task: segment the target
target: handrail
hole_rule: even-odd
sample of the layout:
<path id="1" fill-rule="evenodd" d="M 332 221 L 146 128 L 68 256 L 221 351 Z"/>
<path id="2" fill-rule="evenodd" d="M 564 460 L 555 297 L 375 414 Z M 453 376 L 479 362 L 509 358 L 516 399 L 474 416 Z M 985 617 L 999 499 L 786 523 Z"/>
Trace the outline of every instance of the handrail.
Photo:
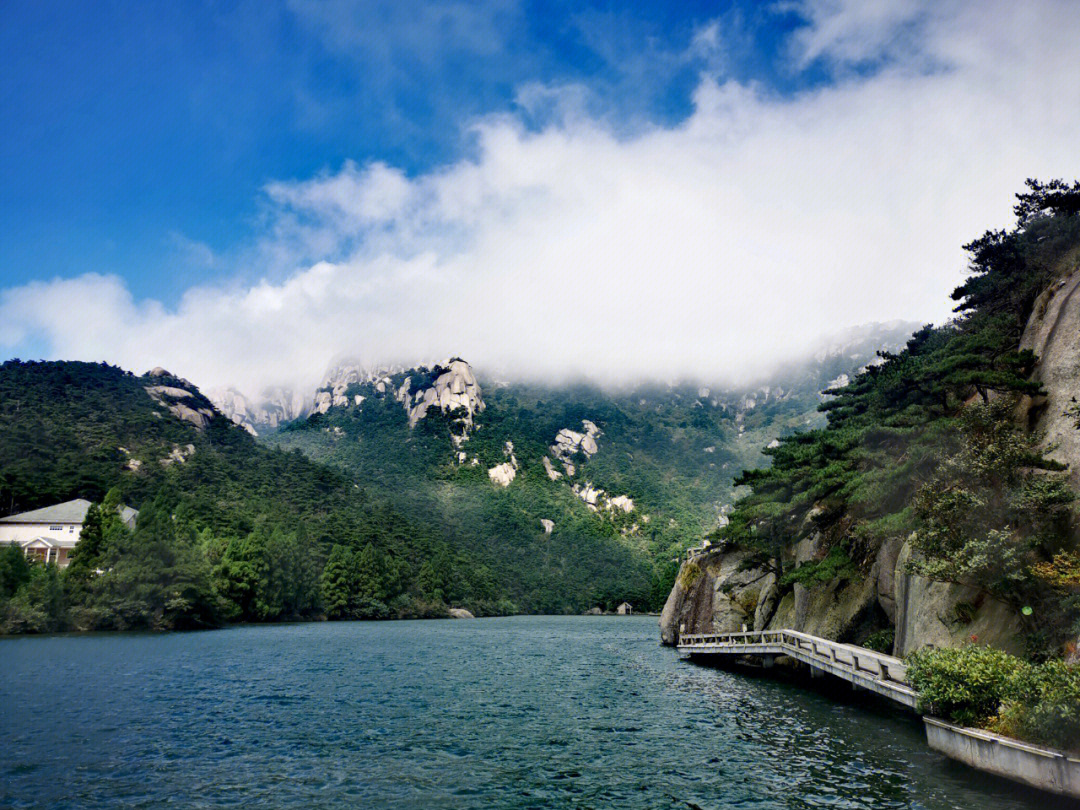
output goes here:
<path id="1" fill-rule="evenodd" d="M 680 635 L 678 647 L 705 646 L 735 648 L 745 646 L 773 646 L 807 655 L 849 668 L 854 673 L 859 673 L 905 686 L 909 685 L 906 678 L 907 666 L 898 658 L 849 644 L 842 643 L 794 630 L 783 629 L 779 630 L 748 631 L 724 633 Z"/>

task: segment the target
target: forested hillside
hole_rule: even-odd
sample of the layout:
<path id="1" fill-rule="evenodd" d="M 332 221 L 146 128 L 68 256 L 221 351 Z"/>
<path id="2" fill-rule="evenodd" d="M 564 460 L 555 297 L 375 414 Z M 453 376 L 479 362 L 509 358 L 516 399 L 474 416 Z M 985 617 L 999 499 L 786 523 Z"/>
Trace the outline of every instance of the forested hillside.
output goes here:
<path id="1" fill-rule="evenodd" d="M 316 394 L 324 409 L 265 438 L 270 444 L 296 449 L 376 485 L 401 511 L 453 547 L 468 549 L 499 562 L 505 589 L 520 608 L 552 612 L 598 606 L 610 610 L 626 599 L 638 609 L 660 609 L 685 551 L 726 520 L 734 500 L 733 477 L 766 461 L 760 447 L 779 436 L 817 423 L 821 389 L 874 360 L 877 348 L 902 345 L 910 326 L 893 324 L 861 331 L 821 351 L 818 357 L 791 365 L 770 382 L 743 390 L 725 390 L 696 383 L 635 385 L 613 390 L 585 384 L 550 386 L 483 379 L 458 386 L 470 391 L 468 426 L 452 412 L 426 406 L 422 397 L 440 376 L 473 378 L 461 359 L 442 367 L 375 373 L 338 369 L 328 376 L 337 383 Z M 593 556 L 596 548 L 619 548 L 634 561 L 632 569 L 614 569 Z M 567 603 L 565 591 L 579 596 Z"/>
<path id="2" fill-rule="evenodd" d="M 0 618 L 9 633 L 77 628 L 181 627 L 212 626 L 230 621 L 269 621 L 294 618 L 443 615 L 449 605 L 464 605 L 479 613 L 535 609 L 542 604 L 566 610 L 586 604 L 593 588 L 628 582 L 620 591 L 644 590 L 649 583 L 639 554 L 601 538 L 543 558 L 560 575 L 541 576 L 539 558 L 488 555 L 464 544 L 454 546 L 424 522 L 408 519 L 377 492 L 355 479 L 293 453 L 259 446 L 249 434 L 219 414 L 191 383 L 158 370 L 142 378 L 110 366 L 81 363 L 10 363 L 0 365 L 0 465 L 5 515 L 81 496 L 108 506 L 95 511 L 69 570 L 26 563 L 17 547 L 4 549 L 0 563 Z M 139 507 L 138 529 L 131 535 L 114 516 L 117 502 Z M 516 590 L 506 584 L 520 581 L 515 564 L 524 572 L 526 583 Z"/>
<path id="3" fill-rule="evenodd" d="M 780 381 L 741 391 L 722 391 L 689 384 L 638 385 L 617 392 L 586 385 L 560 387 L 484 381 L 484 395 L 464 361 L 454 360 L 451 383 L 435 390 L 442 368 L 416 369 L 335 385 L 317 394 L 315 414 L 258 439 L 223 415 L 191 383 L 159 368 L 141 377 L 104 364 L 10 361 L 0 366 L 0 516 L 82 497 L 97 503 L 69 569 L 28 564 L 16 547 L 0 553 L 0 621 L 6 633 L 78 629 L 207 627 L 235 621 L 436 616 L 460 606 L 480 615 L 519 612 L 579 612 L 629 601 L 638 611 L 661 606 L 683 552 L 726 519 L 734 501 L 733 476 L 764 461 L 760 445 L 815 422 L 821 387 L 865 365 L 879 345 L 895 345 L 903 324 L 867 331 L 785 371 Z M 141 510 L 134 534 L 115 517 L 118 503 Z"/>

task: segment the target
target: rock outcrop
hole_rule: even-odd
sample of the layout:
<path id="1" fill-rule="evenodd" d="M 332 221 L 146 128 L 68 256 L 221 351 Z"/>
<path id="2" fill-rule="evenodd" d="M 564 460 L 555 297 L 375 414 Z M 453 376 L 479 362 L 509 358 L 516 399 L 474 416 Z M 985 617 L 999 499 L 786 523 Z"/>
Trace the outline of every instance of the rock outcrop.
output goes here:
<path id="1" fill-rule="evenodd" d="M 161 367 L 156 367 L 146 375 L 154 380 L 156 384 L 143 386 L 147 393 L 154 402 L 163 407 L 179 419 L 192 423 L 198 430 L 203 430 L 215 416 L 214 408 L 188 381 L 171 374 Z"/>
<path id="2" fill-rule="evenodd" d="M 516 469 L 509 463 L 507 462 L 488 469 L 488 475 L 492 482 L 503 487 L 507 487 L 512 483 L 516 476 Z"/>
<path id="3" fill-rule="evenodd" d="M 1043 384 L 1046 394 L 1028 403 L 1027 415 L 1029 426 L 1042 435 L 1049 450 L 1047 456 L 1069 466 L 1069 482 L 1074 491 L 1080 493 L 1080 379 L 1080 256 L 1073 254 L 1062 263 L 1060 279 L 1039 297 L 1021 339 L 1021 349 L 1031 349 L 1039 359 L 1032 378 Z"/>
<path id="4" fill-rule="evenodd" d="M 957 646 L 973 639 L 1015 653 L 1022 650 L 1020 619 L 1011 608 L 974 588 L 932 581 L 908 571 L 912 553 L 910 542 L 895 538 L 882 543 L 868 571 L 809 587 L 797 583 L 781 594 L 775 575 L 758 568 L 747 568 L 747 552 L 706 548 L 683 564 L 661 617 L 661 639 L 668 644 L 674 644 L 681 627 L 683 633 L 728 632 L 743 629 L 792 629 L 843 642 L 862 643 L 872 628 L 892 623 L 895 627 L 894 655 L 903 656 L 923 647 Z M 821 557 L 820 537 L 814 534 L 797 543 L 790 565 L 804 563 Z"/>
<path id="5" fill-rule="evenodd" d="M 273 387 L 265 390 L 259 400 L 253 401 L 235 389 L 224 389 L 212 392 L 209 397 L 219 411 L 253 435 L 258 435 L 260 431 L 274 430 L 287 423 L 306 416 L 312 411 L 312 398 L 290 388 Z"/>
<path id="6" fill-rule="evenodd" d="M 587 459 L 594 455 L 598 452 L 597 438 L 603 434 L 594 423 L 588 420 L 582 420 L 583 432 L 579 432 L 566 428 L 560 430 L 550 448 L 552 455 L 561 462 L 568 477 L 573 477 L 576 471 L 575 462 L 580 453 Z M 546 466 L 549 471 L 548 475 L 554 480 L 558 477 L 553 475 L 554 469 L 549 462 Z"/>
<path id="7" fill-rule="evenodd" d="M 972 641 L 997 647 L 1015 654 L 1024 652 L 1019 618 L 1011 608 L 973 587 L 933 581 L 906 571 L 912 555 L 911 544 L 906 542 L 898 555 L 895 571 L 895 633 L 894 655 L 903 656 L 925 647 L 953 647 Z"/>
<path id="8" fill-rule="evenodd" d="M 489 478 L 495 483 L 503 487 L 508 487 L 515 478 L 519 467 L 518 462 L 514 454 L 513 442 L 507 441 L 504 448 L 504 454 L 507 456 L 508 460 L 488 470 Z"/>
<path id="9" fill-rule="evenodd" d="M 635 507 L 634 500 L 625 495 L 611 497 L 602 489 L 596 488 L 589 481 L 583 484 L 577 483 L 572 486 L 572 491 L 594 512 L 606 511 L 612 513 L 620 512 L 629 513 L 633 511 Z"/>
<path id="10" fill-rule="evenodd" d="M 466 436 L 474 426 L 474 416 L 485 409 L 481 389 L 469 364 L 460 358 L 453 358 L 444 365 L 437 365 L 430 370 L 422 369 L 406 378 L 395 395 L 408 414 L 410 427 L 414 426 L 427 415 L 430 409 L 435 408 L 444 413 L 456 415 L 456 422 L 460 429 L 458 436 Z"/>
<path id="11" fill-rule="evenodd" d="M 189 458 L 195 454 L 196 450 L 195 445 L 189 444 L 182 448 L 178 446 L 174 446 L 169 455 L 159 460 L 159 463 L 164 467 L 168 467 L 175 463 L 185 463 Z M 138 466 L 133 469 L 137 470 Z"/>
<path id="12" fill-rule="evenodd" d="M 772 573 L 749 568 L 746 552 L 701 546 L 682 566 L 661 617 L 661 637 L 664 643 L 675 644 L 679 632 L 721 632 L 742 629 L 793 629 L 845 642 L 863 643 L 872 629 L 891 625 L 895 629 L 894 654 L 902 656 L 925 647 L 956 646 L 974 640 L 1013 652 L 1021 652 L 1021 622 L 1012 608 L 975 588 L 929 580 L 910 571 L 913 552 L 910 538 L 896 537 L 883 540 L 857 572 L 829 582 L 807 586 L 797 583 L 781 589 Z M 1069 465 L 1071 485 L 1080 493 L 1080 283 L 1080 256 L 1072 255 L 1060 269 L 1059 280 L 1040 297 L 1024 332 L 1020 347 L 1034 351 L 1040 358 L 1033 377 L 1044 384 L 1045 396 L 1027 400 L 1020 413 L 1030 427 L 1043 435 L 1051 458 Z M 803 525 L 802 537 L 784 563 L 787 567 L 823 558 L 825 552 L 820 535 Z M 828 388 L 841 387 L 851 380 L 846 372 L 831 378 Z M 759 395 L 746 395 L 740 407 L 753 408 Z M 827 356 L 848 350 L 836 346 L 826 349 Z M 852 352 L 849 356 L 862 362 L 865 354 Z M 865 366 L 878 361 L 865 357 Z"/>

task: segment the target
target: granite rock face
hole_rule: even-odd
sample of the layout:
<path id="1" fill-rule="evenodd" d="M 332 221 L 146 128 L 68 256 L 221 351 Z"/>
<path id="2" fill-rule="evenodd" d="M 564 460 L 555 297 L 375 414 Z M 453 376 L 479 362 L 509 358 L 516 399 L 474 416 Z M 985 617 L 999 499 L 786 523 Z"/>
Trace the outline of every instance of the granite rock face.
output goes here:
<path id="1" fill-rule="evenodd" d="M 1080 493 L 1080 358 L 1080 257 L 1073 255 L 1062 263 L 1060 279 L 1041 295 L 1021 339 L 1021 348 L 1033 350 L 1039 359 L 1032 378 L 1044 385 L 1046 395 L 1027 402 L 1026 415 L 1029 426 L 1042 435 L 1049 450 L 1048 457 L 1068 465 L 1070 486 Z"/>
<path id="2" fill-rule="evenodd" d="M 156 367 L 146 375 L 154 380 L 156 384 L 144 386 L 144 390 L 156 404 L 166 409 L 174 416 L 193 425 L 200 431 L 206 428 L 215 415 L 215 411 L 211 403 L 199 394 L 193 385 L 188 381 L 173 375 L 161 367 Z"/>
<path id="3" fill-rule="evenodd" d="M 422 368 L 419 373 L 408 376 L 395 394 L 396 399 L 402 404 L 408 415 L 410 426 L 415 426 L 433 407 L 446 414 L 457 414 L 456 422 L 460 429 L 459 436 L 465 436 L 474 426 L 474 417 L 485 409 L 481 389 L 469 364 L 459 358 L 453 358 L 444 365 L 437 365 L 421 378 L 421 373 L 428 370 Z"/>
<path id="4" fill-rule="evenodd" d="M 210 398 L 219 411 L 253 435 L 258 435 L 260 431 L 273 430 L 296 419 L 303 418 L 312 412 L 312 399 L 290 388 L 273 387 L 264 390 L 262 396 L 257 400 L 250 399 L 235 389 L 223 389 L 211 393 Z"/>
<path id="5" fill-rule="evenodd" d="M 661 617 L 661 639 L 672 645 L 681 625 L 686 633 L 729 632 L 742 629 L 791 629 L 842 642 L 861 643 L 871 627 L 892 623 L 895 627 L 894 655 L 903 656 L 925 647 L 958 646 L 973 639 L 1015 653 L 1022 652 L 1021 627 L 1018 616 L 1008 606 L 971 587 L 931 581 L 907 571 L 912 554 L 911 541 L 889 540 L 880 546 L 868 572 L 808 587 L 798 583 L 781 592 L 774 574 L 758 568 L 746 569 L 747 552 L 718 550 L 707 551 L 684 563 Z M 797 543 L 791 565 L 822 557 L 821 538 L 814 534 Z"/>
<path id="6" fill-rule="evenodd" d="M 568 477 L 573 477 L 576 471 L 575 462 L 581 454 L 586 460 L 596 454 L 599 448 L 596 440 L 603 434 L 593 421 L 582 420 L 583 433 L 567 428 L 561 429 L 556 436 L 554 442 L 549 448 L 553 457 L 562 463 L 565 472 Z M 551 478 L 553 469 L 548 463 L 549 473 Z"/>
<path id="7" fill-rule="evenodd" d="M 975 588 L 930 580 L 906 570 L 913 553 L 910 542 L 905 542 L 899 553 L 895 570 L 896 594 L 896 631 L 894 654 L 904 656 L 924 647 L 954 647 L 972 641 L 1000 648 L 1015 654 L 1024 652 L 1019 618 L 1010 607 Z"/>

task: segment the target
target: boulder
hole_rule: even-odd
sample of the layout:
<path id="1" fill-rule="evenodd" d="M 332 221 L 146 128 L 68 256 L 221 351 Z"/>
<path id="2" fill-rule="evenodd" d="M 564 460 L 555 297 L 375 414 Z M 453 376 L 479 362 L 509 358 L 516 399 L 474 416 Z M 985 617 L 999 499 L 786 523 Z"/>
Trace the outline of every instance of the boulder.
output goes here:
<path id="1" fill-rule="evenodd" d="M 450 608 L 448 612 L 450 617 L 457 619 L 472 619 L 476 617 L 471 612 L 466 609 L 460 608 Z"/>
<path id="2" fill-rule="evenodd" d="M 902 657 L 924 647 L 954 647 L 973 641 L 1002 649 L 1014 654 L 1023 652 L 1022 630 L 1019 618 L 1010 607 L 973 587 L 929 580 L 906 570 L 914 552 L 909 541 L 905 542 L 897 558 L 894 577 L 896 584 L 896 630 L 894 654 Z"/>
<path id="3" fill-rule="evenodd" d="M 703 553 L 683 563 L 660 617 L 662 643 L 675 644 L 680 633 L 733 632 L 754 626 L 770 609 L 761 602 L 776 598 L 775 576 L 760 569 L 742 567 L 751 554 L 743 551 Z"/>
<path id="4" fill-rule="evenodd" d="M 503 487 L 508 487 L 516 476 L 516 470 L 514 466 L 507 462 L 489 469 L 488 474 L 491 481 Z"/>

